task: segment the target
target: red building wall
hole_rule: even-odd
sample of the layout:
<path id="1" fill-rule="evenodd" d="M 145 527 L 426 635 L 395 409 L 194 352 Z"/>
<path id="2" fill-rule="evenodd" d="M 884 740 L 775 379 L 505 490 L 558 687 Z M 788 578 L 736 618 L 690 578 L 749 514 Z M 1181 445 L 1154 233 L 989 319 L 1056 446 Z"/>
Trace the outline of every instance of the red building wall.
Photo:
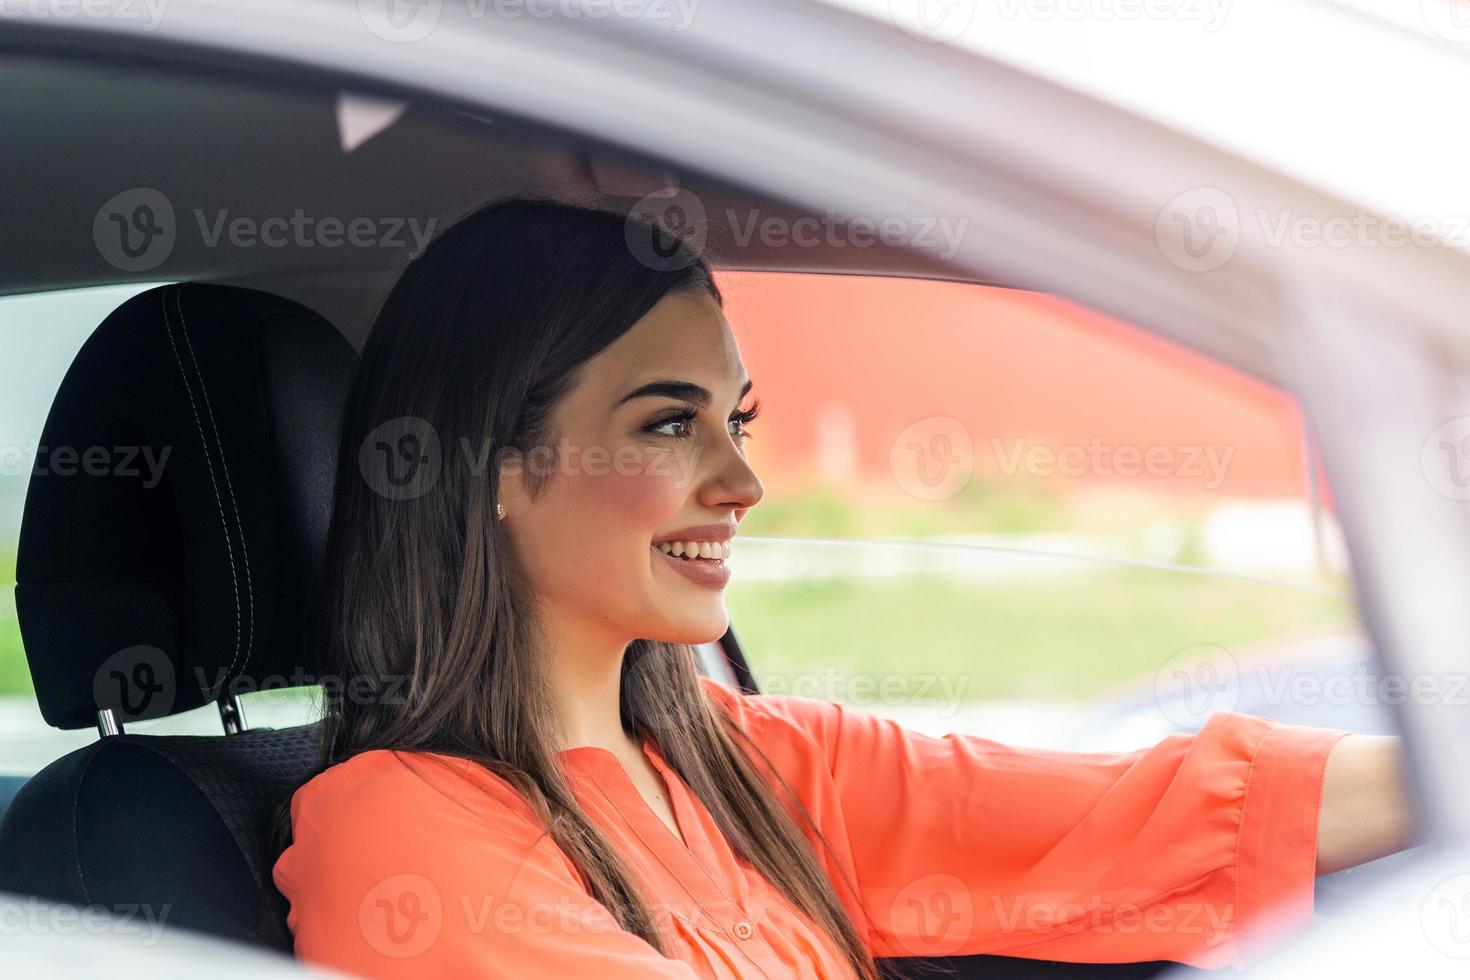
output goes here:
<path id="1" fill-rule="evenodd" d="M 997 470 L 994 438 L 1013 448 L 1018 440 L 1059 451 L 1069 446 L 1209 447 L 1229 463 L 1216 487 L 1195 476 L 1122 476 L 1091 472 L 1075 479 L 1077 488 L 1111 485 L 1212 497 L 1306 497 L 1302 419 L 1293 399 L 1281 390 L 1106 316 L 1044 294 L 953 283 L 869 277 L 726 272 L 717 277 L 727 300 L 726 311 L 764 409 L 749 450 L 770 492 L 796 487 L 813 478 L 821 412 L 850 413 L 857 479 L 889 479 L 889 450 L 904 426 L 930 415 L 961 419 L 973 438 L 976 473 Z"/>

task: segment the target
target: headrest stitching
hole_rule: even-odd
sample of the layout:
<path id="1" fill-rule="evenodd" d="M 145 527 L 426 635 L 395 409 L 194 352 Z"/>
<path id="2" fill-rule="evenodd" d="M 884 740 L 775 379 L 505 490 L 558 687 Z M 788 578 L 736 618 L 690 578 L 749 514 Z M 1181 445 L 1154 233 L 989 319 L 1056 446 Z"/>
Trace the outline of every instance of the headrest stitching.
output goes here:
<path id="1" fill-rule="evenodd" d="M 204 453 L 207 468 L 216 499 L 225 540 L 231 571 L 235 602 L 236 624 L 235 650 L 226 679 L 233 670 L 240 653 L 241 628 L 240 592 L 229 528 L 224 512 L 222 499 L 219 492 L 212 459 L 195 401 L 193 392 L 174 335 L 168 311 L 167 292 L 161 297 L 164 327 L 189 400 Z"/>
<path id="2" fill-rule="evenodd" d="M 245 624 L 245 646 L 243 664 L 248 665 L 253 651 L 254 621 L 253 584 L 247 543 L 239 508 L 234 492 L 227 458 L 213 412 L 205 378 L 197 362 L 182 305 L 182 293 L 185 286 L 181 285 L 175 290 L 175 302 L 185 344 L 199 381 L 203 403 L 210 421 L 233 514 L 242 551 L 242 562 L 246 587 L 247 613 Z M 234 672 L 235 664 L 233 659 L 225 680 Z"/>

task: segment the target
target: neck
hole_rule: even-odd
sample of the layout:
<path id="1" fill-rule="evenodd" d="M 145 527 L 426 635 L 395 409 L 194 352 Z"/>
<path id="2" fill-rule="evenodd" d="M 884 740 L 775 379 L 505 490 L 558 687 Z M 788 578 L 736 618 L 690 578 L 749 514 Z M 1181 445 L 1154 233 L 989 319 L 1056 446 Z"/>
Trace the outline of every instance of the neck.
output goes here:
<path id="1" fill-rule="evenodd" d="M 550 673 L 548 683 L 559 717 L 560 749 L 594 745 L 616 751 L 627 749 L 634 741 L 623 729 L 620 712 L 622 662 L 630 641 L 604 638 L 554 636 L 547 662 Z"/>

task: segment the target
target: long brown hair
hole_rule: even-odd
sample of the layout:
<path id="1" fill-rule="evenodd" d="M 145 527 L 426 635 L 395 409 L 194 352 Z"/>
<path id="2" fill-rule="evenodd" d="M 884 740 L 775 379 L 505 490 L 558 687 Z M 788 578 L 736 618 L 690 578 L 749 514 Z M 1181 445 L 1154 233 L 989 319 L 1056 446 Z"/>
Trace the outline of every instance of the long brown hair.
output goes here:
<path id="1" fill-rule="evenodd" d="M 626 332 L 666 294 L 703 291 L 723 303 L 707 263 L 684 242 L 651 222 L 632 223 L 623 214 L 564 201 L 522 196 L 488 204 L 448 228 L 408 267 L 383 305 L 363 352 L 346 408 L 331 523 L 319 586 L 316 649 L 324 652 L 323 674 L 345 682 L 325 689 L 322 768 L 378 747 L 470 758 L 511 783 L 540 816 L 554 841 L 579 869 L 591 895 L 609 909 L 619 924 L 668 954 L 660 931 L 625 862 L 579 806 L 559 765 L 552 720 L 556 717 L 542 670 L 539 614 L 506 533 L 495 518 L 499 469 L 483 453 L 458 451 L 460 446 L 544 453 L 558 443 L 550 412 L 579 381 L 584 364 Z M 792 793 L 778 799 L 779 776 L 701 689 L 691 646 L 639 638 L 624 653 L 620 707 L 628 731 L 651 739 L 706 808 L 735 850 L 828 934 L 863 979 L 878 976 L 873 959 L 817 856 L 822 837 Z M 372 477 L 379 449 L 388 463 L 426 464 L 387 483 Z M 535 500 L 550 479 L 540 468 L 529 468 L 526 489 Z M 658 261 L 641 260 L 632 234 L 656 246 Z"/>

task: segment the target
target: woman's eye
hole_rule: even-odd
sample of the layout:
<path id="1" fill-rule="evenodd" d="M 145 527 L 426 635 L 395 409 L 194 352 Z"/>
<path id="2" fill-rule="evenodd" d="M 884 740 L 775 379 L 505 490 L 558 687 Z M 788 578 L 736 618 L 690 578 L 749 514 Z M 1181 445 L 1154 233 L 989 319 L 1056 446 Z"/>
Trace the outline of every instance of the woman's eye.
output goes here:
<path id="1" fill-rule="evenodd" d="M 732 416 L 731 421 L 739 426 L 738 436 L 741 442 L 751 437 L 751 434 L 746 427 L 759 416 L 761 409 L 761 403 L 758 398 L 749 409 L 739 412 Z"/>
<path id="2" fill-rule="evenodd" d="M 688 438 L 693 435 L 692 427 L 697 417 L 696 412 L 686 412 L 646 426 L 644 431 L 679 439 Z M 759 414 L 759 402 L 750 409 L 737 413 L 729 419 L 729 424 L 734 427 L 734 435 L 740 442 L 752 437 L 747 427 Z"/>
<path id="3" fill-rule="evenodd" d="M 690 429 L 693 420 L 693 416 L 686 414 L 668 418 L 662 421 L 654 423 L 645 430 L 657 434 L 667 435 L 676 438 L 686 438 L 691 434 Z M 660 431 L 673 427 L 675 431 Z"/>

